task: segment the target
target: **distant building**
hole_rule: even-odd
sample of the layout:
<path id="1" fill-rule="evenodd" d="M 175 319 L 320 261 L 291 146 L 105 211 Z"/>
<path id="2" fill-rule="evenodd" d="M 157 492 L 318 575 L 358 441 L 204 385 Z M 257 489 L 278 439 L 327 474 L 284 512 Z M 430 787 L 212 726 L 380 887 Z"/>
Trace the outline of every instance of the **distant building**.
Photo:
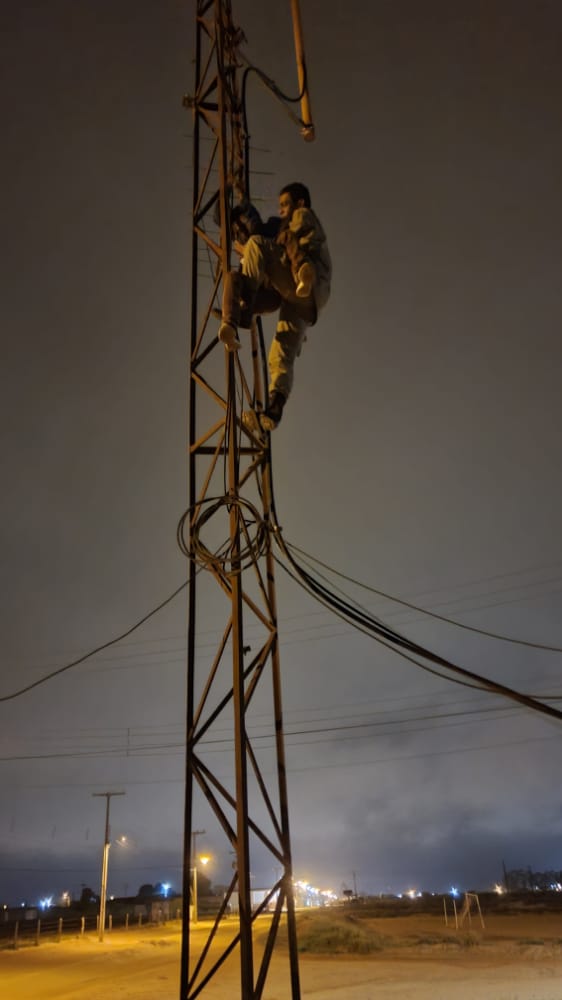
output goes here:
<path id="1" fill-rule="evenodd" d="M 525 869 L 504 870 L 504 877 L 505 887 L 508 892 L 523 891 L 527 891 L 531 892 L 536 891 L 562 891 L 562 871 L 555 870 L 542 872 L 535 872 L 529 867 Z"/>

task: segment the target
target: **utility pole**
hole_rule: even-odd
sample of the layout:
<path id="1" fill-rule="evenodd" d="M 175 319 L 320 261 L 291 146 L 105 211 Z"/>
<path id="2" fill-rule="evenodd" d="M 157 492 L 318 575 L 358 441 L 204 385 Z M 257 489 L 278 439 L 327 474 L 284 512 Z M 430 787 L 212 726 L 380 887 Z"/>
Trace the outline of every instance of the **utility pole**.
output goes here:
<path id="1" fill-rule="evenodd" d="M 206 831 L 204 830 L 192 830 L 192 840 L 191 857 L 193 866 L 192 873 L 193 876 L 192 881 L 192 923 L 198 923 L 198 882 L 196 846 L 196 838 L 199 836 L 205 835 Z"/>
<path id="2" fill-rule="evenodd" d="M 113 796 L 122 796 L 126 794 L 124 791 L 114 792 L 92 793 L 93 797 L 106 797 L 106 812 L 104 842 L 102 861 L 99 922 L 99 942 L 103 941 L 104 936 L 107 890 L 108 862 L 110 843 L 110 825 L 109 821 L 110 811 L 110 801 Z"/>
<path id="3" fill-rule="evenodd" d="M 261 435 L 243 422 L 243 410 L 263 411 L 267 402 L 265 353 L 260 319 L 253 323 L 244 350 L 229 354 L 217 337 L 222 287 L 232 267 L 231 222 L 233 208 L 250 195 L 250 137 L 247 131 L 246 85 L 251 67 L 243 53 L 244 33 L 233 19 L 233 0 L 196 0 L 194 88 L 183 100 L 193 119 L 193 160 L 189 378 L 189 501 L 178 528 L 179 546 L 189 561 L 183 895 L 183 923 L 180 1000 L 196 1000 L 230 955 L 237 954 L 240 976 L 239 1000 L 262 1000 L 279 927 L 286 923 L 288 946 L 288 993 L 292 1000 L 300 1000 L 300 991 L 284 733 L 274 557 L 272 547 L 275 519 L 269 435 Z M 226 844 L 235 857 L 231 879 L 206 944 L 192 939 L 189 906 L 195 855 L 192 827 L 197 808 L 196 796 L 203 796 Z M 298 0 L 291 0 L 301 111 L 299 119 L 271 80 L 269 89 L 309 141 L 314 137 Z M 281 873 L 263 901 L 254 906 L 251 891 L 251 857 L 266 852 Z M 203 624 L 202 609 L 215 607 L 219 638 L 210 666 L 199 654 L 197 639 Z M 267 704 L 274 760 L 266 769 L 251 723 Z M 225 730 L 233 746 L 216 771 L 206 752 L 206 742 L 225 738 Z M 236 919 L 229 923 L 233 936 L 219 955 L 217 930 L 236 893 Z M 254 921 L 272 907 L 264 946 L 254 950 Z"/>

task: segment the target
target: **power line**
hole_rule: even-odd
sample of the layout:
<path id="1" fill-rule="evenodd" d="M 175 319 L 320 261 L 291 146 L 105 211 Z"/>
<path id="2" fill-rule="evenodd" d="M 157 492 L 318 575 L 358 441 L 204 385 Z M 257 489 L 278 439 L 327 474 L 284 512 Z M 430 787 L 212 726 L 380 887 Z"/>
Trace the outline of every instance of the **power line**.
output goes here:
<path id="1" fill-rule="evenodd" d="M 443 587 L 422 590 L 408 599 L 415 610 L 419 607 L 413 602 L 423 596 L 439 594 L 446 589 L 447 594 L 471 587 L 477 587 L 498 580 L 506 580 L 511 577 L 519 577 L 559 568 L 562 563 L 556 562 L 533 567 L 522 568 L 458 583 L 449 583 Z M 512 592 L 515 589 L 526 589 L 555 582 L 562 581 L 562 577 L 558 576 L 547 580 L 541 579 L 515 585 L 510 585 L 482 593 L 461 595 L 450 600 L 434 600 L 429 607 L 420 608 L 419 613 L 423 616 L 427 615 L 435 608 L 439 608 L 464 601 L 477 600 L 481 597 Z M 329 628 L 329 623 L 317 625 L 304 625 L 295 629 L 287 629 L 287 623 L 299 621 L 321 616 L 327 613 L 322 611 L 312 611 L 308 613 L 283 616 L 283 636 L 307 629 Z M 186 646 L 184 633 L 153 637 L 136 638 L 133 642 L 123 642 L 123 646 L 127 647 L 176 641 L 184 643 L 176 652 L 184 654 Z M 369 586 L 341 573 L 333 567 L 327 567 L 336 575 L 340 575 L 358 586 L 373 590 Z M 462 614 L 486 608 L 499 606 L 497 601 L 492 604 L 480 604 L 476 607 L 462 608 Z M 215 629 L 199 630 L 199 636 L 216 637 L 217 633 Z M 197 648 L 215 648 L 216 642 L 197 643 Z M 173 651 L 160 649 L 154 651 L 154 655 Z M 402 599 L 389 595 L 388 600 L 397 602 Z M 304 551 L 291 543 L 289 547 L 293 547 L 297 551 Z M 111 657 L 100 662 L 115 662 Z M 534 599 L 534 595 L 525 595 L 525 599 Z M 451 620 L 452 625 L 463 624 Z M 148 651 L 138 655 L 151 655 Z M 308 555 L 311 560 L 315 561 L 316 557 Z M 512 641 L 506 636 L 506 641 Z M 402 613 L 397 610 L 396 615 Z M 513 603 L 508 601 L 500 603 Z"/>
<path id="2" fill-rule="evenodd" d="M 472 747 L 448 748 L 444 750 L 430 751 L 392 757 L 381 758 L 373 760 L 343 762 L 334 764 L 327 763 L 301 767 L 289 767 L 288 770 L 292 773 L 300 773 L 312 770 L 319 770 L 323 769 L 334 770 L 350 767 L 363 766 L 369 766 L 408 761 L 418 761 L 422 759 L 492 750 L 509 748 L 526 745 L 530 743 L 543 743 L 555 741 L 558 737 L 529 737 L 531 738 L 492 744 L 483 744 Z"/>
<path id="3" fill-rule="evenodd" d="M 276 542 L 292 568 L 288 569 L 278 558 L 277 563 L 308 592 L 314 596 L 321 604 L 332 609 L 336 615 L 354 625 L 358 630 L 371 635 L 380 644 L 390 649 L 413 664 L 422 669 L 465 686 L 474 687 L 502 695 L 543 714 L 562 720 L 562 712 L 551 706 L 526 695 L 510 687 L 466 669 L 408 639 L 376 619 L 365 609 L 356 604 L 356 609 L 346 600 L 339 599 L 296 561 L 284 539 L 275 516 L 273 534 Z M 434 668 L 439 667 L 454 673 L 453 678 Z M 424 662 L 420 662 L 420 657 L 436 666 L 431 668 Z M 275 504 L 271 506 L 275 512 Z"/>
<path id="4" fill-rule="evenodd" d="M 454 620 L 417 605 L 402 598 L 396 597 L 353 578 L 337 570 L 290 542 L 285 542 L 287 548 L 298 553 L 337 576 L 365 590 L 423 615 L 446 623 L 461 629 L 469 631 L 497 640 L 527 647 L 553 652 L 562 652 L 562 647 L 544 644 L 507 636 L 489 631 Z M 541 582 L 557 582 L 561 579 L 557 576 L 556 581 L 538 581 Z"/>
<path id="5" fill-rule="evenodd" d="M 479 744 L 475 746 L 454 748 L 448 747 L 443 750 L 416 752 L 412 754 L 392 757 L 385 757 L 372 760 L 358 760 L 342 762 L 314 763 L 303 767 L 293 766 L 288 760 L 287 767 L 288 772 L 294 773 L 324 769 L 337 769 L 343 767 L 374 765 L 411 760 L 417 761 L 425 758 L 446 756 L 490 750 L 495 750 L 537 743 L 545 743 L 560 740 L 556 735 L 551 737 L 532 737 L 489 744 Z M 165 753 L 153 754 L 147 756 L 173 756 L 180 755 L 185 749 L 183 744 L 177 744 L 168 746 Z M 304 745 L 311 745 L 300 742 L 288 744 L 288 749 L 297 749 Z M 166 783 L 171 784 L 182 783 L 182 779 L 169 779 Z M 137 781 L 136 784 L 155 784 L 161 781 Z M 85 757 L 89 754 L 75 754 L 74 757 Z M 140 759 L 148 754 L 137 754 Z M 77 786 L 64 786 L 60 787 L 84 787 L 83 785 Z M 402 733 L 397 733 L 393 735 L 405 735 Z M 426 729 L 413 731 L 428 731 Z M 59 787 L 47 785 L 46 787 Z M 392 734 L 380 734 L 386 736 Z M 129 783 L 125 779 L 124 784 Z"/>
<path id="6" fill-rule="evenodd" d="M 507 713 L 517 712 L 514 708 L 502 706 L 456 712 L 432 713 L 410 717 L 405 719 L 370 720 L 344 725 L 325 726 L 306 729 L 291 729 L 286 731 L 287 746 L 308 746 L 321 742 L 337 742 L 350 739 L 361 740 L 373 738 L 368 732 L 358 736 L 343 736 L 344 733 L 359 730 L 385 729 L 379 736 L 408 736 L 419 732 L 434 731 L 439 728 L 455 725 L 468 725 L 497 720 Z M 117 757 L 130 758 L 153 756 L 157 757 L 168 752 L 178 752 L 184 748 L 184 740 L 170 738 L 167 742 L 134 744 L 93 749 L 71 750 L 22 754 L 15 754 L 0 758 L 1 763 L 40 760 Z M 232 735 L 201 740 L 201 745 L 207 753 L 221 753 L 230 751 L 232 744 Z M 273 740 L 274 733 L 248 733 L 252 744 Z M 438 722 L 437 726 L 419 728 L 410 726 L 413 722 Z M 300 736 L 313 737 L 320 735 L 325 736 L 323 740 L 298 741 L 293 738 Z M 492 719 L 466 718 L 468 716 L 488 714 Z M 447 723 L 441 720 L 458 719 L 464 716 L 464 722 Z M 269 749 L 273 744 L 266 746 L 262 745 L 261 749 Z M 403 727 L 393 731 L 391 727 Z"/>
<path id="7" fill-rule="evenodd" d="M 435 662 L 478 680 L 476 685 L 457 679 L 457 683 L 507 694 L 511 689 L 451 664 L 443 658 L 437 657 L 416 644 L 395 633 L 393 638 L 389 627 L 378 621 L 357 602 L 353 602 L 359 610 L 351 615 L 344 613 L 350 608 L 348 596 L 343 602 L 330 596 L 330 591 L 314 582 L 307 570 L 303 571 L 291 555 L 291 551 L 297 552 L 337 576 L 361 588 L 416 612 L 459 628 L 501 641 L 536 649 L 554 652 L 562 652 L 562 648 L 506 636 L 462 623 L 375 588 L 339 571 L 297 546 L 284 540 L 277 529 L 275 536 L 297 573 L 294 579 L 302 585 L 303 578 L 307 578 L 306 590 L 318 601 L 320 589 L 323 593 L 322 604 L 356 630 L 372 636 L 373 626 L 382 628 L 390 640 L 423 653 Z M 122 641 L 133 633 L 166 606 L 188 586 L 187 580 L 169 596 L 124 632 L 18 690 L 7 695 L 0 696 L 0 703 L 17 698 Z M 403 657 L 422 669 L 448 680 L 453 679 L 402 653 Z M 117 660 L 134 659 L 140 656 L 163 655 L 157 651 L 147 651 L 143 653 L 124 654 Z M 520 698 L 530 707 L 535 700 L 523 694 Z M 183 650 L 164 650 L 165 655 L 175 655 Z M 553 714 L 558 718 L 562 718 L 562 714 L 553 709 L 546 714 Z M 393 646 L 386 643 L 379 637 L 379 642 L 396 652 Z M 276 560 L 291 577 L 291 571 L 280 561 Z M 171 665 L 182 662 L 174 659 L 164 664 Z M 521 571 L 516 571 L 511 575 L 518 575 Z M 326 624 L 318 627 L 330 627 Z M 116 662 L 110 658 L 109 663 Z M 159 640 L 144 640 L 153 642 Z"/>
<path id="8" fill-rule="evenodd" d="M 84 662 L 103 650 L 114 645 L 131 634 L 166 606 L 186 588 L 188 584 L 185 580 L 173 593 L 140 619 L 137 623 L 116 637 L 100 645 L 79 657 L 18 690 L 8 695 L 0 696 L 0 703 L 9 701 L 18 697 L 43 684 L 59 675 Z"/>

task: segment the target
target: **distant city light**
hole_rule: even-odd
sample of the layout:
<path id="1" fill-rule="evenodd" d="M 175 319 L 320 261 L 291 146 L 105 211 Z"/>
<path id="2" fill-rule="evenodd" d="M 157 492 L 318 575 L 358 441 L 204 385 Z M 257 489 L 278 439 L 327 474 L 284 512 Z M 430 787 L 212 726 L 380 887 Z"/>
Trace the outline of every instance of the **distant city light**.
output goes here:
<path id="1" fill-rule="evenodd" d="M 307 880 L 294 880 L 293 884 L 297 893 L 298 899 L 297 905 L 311 907 L 320 907 L 332 904 L 338 899 L 337 893 L 330 889 L 322 889 L 311 885 Z"/>
<path id="2" fill-rule="evenodd" d="M 46 897 L 40 900 L 39 905 L 42 910 L 47 910 L 52 904 L 52 896 L 50 897 Z M 26 904 L 22 904 L 23 907 Z"/>
<path id="3" fill-rule="evenodd" d="M 458 897 L 459 895 L 459 890 L 455 887 L 451 887 L 450 891 L 450 895 L 454 897 Z"/>
<path id="4" fill-rule="evenodd" d="M 162 886 L 162 894 L 165 898 L 167 897 L 171 887 L 171 883 L 163 883 Z"/>

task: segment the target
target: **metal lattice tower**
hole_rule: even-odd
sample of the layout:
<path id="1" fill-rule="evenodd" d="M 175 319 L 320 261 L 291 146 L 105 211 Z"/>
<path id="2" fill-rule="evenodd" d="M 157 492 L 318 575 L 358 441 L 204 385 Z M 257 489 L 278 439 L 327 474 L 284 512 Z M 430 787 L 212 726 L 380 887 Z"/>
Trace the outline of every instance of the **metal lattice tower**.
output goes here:
<path id="1" fill-rule="evenodd" d="M 288 935 L 288 973 L 292 1000 L 300 1000 L 287 795 L 274 568 L 270 542 L 272 526 L 271 457 L 268 440 L 243 428 L 241 410 L 264 406 L 263 347 L 260 324 L 254 325 L 242 351 L 228 354 L 216 337 L 223 278 L 231 266 L 229 220 L 231 205 L 246 195 L 248 167 L 241 90 L 242 61 L 239 47 L 244 37 L 233 21 L 230 0 L 197 0 L 195 78 L 194 94 L 183 102 L 193 111 L 193 207 L 189 430 L 189 507 L 180 525 L 180 543 L 190 558 L 188 649 L 186 782 L 181 1000 L 195 1000 L 230 955 L 239 955 L 241 1000 L 260 1000 L 281 921 L 286 919 Z M 199 801 L 211 810 L 225 839 L 224 853 L 235 856 L 232 880 L 204 946 L 195 945 L 189 910 L 192 871 L 196 864 L 192 833 Z M 252 858 L 259 855 L 261 868 L 281 873 L 261 905 L 252 913 L 250 885 Z M 212 656 L 200 648 L 204 624 L 222 633 Z M 254 921 L 269 908 L 273 911 L 263 940 L 256 944 Z M 237 897 L 240 917 L 220 923 Z M 214 747 L 225 748 L 216 771 Z M 298 12 L 297 0 L 292 0 L 293 20 Z M 309 108 L 303 106 L 304 123 L 309 121 Z"/>

